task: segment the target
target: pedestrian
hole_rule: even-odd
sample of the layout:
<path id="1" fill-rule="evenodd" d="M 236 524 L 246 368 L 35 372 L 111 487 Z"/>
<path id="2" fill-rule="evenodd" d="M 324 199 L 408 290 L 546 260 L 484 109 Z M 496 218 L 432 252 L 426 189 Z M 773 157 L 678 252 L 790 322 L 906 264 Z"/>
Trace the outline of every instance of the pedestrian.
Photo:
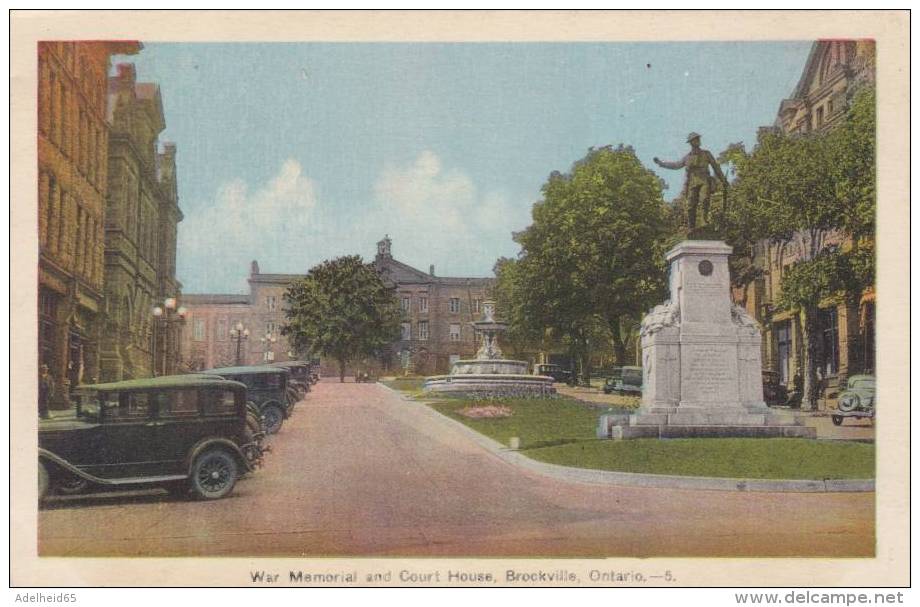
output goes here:
<path id="1" fill-rule="evenodd" d="M 46 363 L 40 366 L 40 372 L 38 386 L 38 400 L 39 418 L 46 419 L 50 417 L 49 406 L 53 397 L 54 389 L 54 383 L 53 378 Z"/>

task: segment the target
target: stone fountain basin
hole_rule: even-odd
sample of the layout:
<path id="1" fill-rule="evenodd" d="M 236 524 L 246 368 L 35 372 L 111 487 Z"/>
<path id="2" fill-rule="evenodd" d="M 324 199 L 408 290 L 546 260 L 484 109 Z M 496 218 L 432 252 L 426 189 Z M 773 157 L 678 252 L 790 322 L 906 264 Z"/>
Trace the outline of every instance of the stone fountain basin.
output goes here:
<path id="1" fill-rule="evenodd" d="M 551 396 L 556 394 L 552 377 L 523 374 L 498 374 L 484 373 L 478 374 L 468 373 L 434 376 L 427 378 L 423 387 L 424 392 L 464 395 L 469 396 Z"/>

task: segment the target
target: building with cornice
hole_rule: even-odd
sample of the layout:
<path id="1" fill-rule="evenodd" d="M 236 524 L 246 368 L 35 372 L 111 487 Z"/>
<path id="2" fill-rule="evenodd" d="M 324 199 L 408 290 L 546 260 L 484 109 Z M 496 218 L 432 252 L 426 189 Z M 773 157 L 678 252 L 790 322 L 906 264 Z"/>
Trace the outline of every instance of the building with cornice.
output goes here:
<path id="1" fill-rule="evenodd" d="M 428 375 L 447 371 L 452 361 L 475 356 L 479 341 L 470 323 L 481 317 L 481 306 L 493 284 L 493 278 L 439 277 L 432 265 L 426 273 L 395 259 L 392 254 L 392 241 L 386 237 L 378 243 L 374 266 L 386 282 L 394 286 L 402 317 L 402 337 L 387 348 L 382 361 L 357 361 L 356 366 L 386 373 Z M 228 330 L 240 322 L 249 333 L 240 346 L 241 364 L 260 364 L 264 362 L 289 360 L 297 357 L 279 331 L 286 321 L 284 310 L 284 294 L 289 284 L 305 275 L 262 273 L 258 263 L 253 261 L 250 269 L 248 294 L 188 294 L 183 296 L 183 303 L 188 309 L 186 328 L 182 336 L 181 357 L 191 371 L 235 361 L 236 342 Z"/>
<path id="2" fill-rule="evenodd" d="M 47 365 L 54 380 L 53 407 L 67 407 L 70 388 L 83 381 L 98 378 L 100 350 L 106 310 L 104 287 L 104 262 L 108 173 L 107 77 L 112 54 L 136 54 L 142 46 L 137 42 L 50 41 L 38 43 L 38 223 L 39 245 L 38 287 L 38 356 L 40 365 Z"/>

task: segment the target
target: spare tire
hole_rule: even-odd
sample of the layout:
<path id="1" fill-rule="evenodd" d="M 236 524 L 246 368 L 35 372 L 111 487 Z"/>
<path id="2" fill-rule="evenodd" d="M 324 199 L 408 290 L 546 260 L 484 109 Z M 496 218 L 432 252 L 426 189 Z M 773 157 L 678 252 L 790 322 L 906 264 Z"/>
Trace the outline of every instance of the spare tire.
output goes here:
<path id="1" fill-rule="evenodd" d="M 838 410 L 845 412 L 853 411 L 859 408 L 860 404 L 860 397 L 856 394 L 844 394 L 838 401 L 837 406 Z"/>

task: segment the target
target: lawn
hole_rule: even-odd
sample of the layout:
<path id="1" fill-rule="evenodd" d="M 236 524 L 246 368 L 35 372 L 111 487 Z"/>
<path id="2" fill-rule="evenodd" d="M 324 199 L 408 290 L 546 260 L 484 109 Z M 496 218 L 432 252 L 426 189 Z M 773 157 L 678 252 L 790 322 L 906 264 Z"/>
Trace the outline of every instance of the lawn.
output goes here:
<path id="1" fill-rule="evenodd" d="M 538 461 L 575 467 L 654 474 L 762 479 L 869 479 L 875 476 L 875 445 L 842 441 L 821 441 L 805 439 L 750 439 L 746 438 L 694 439 L 638 439 L 619 441 L 596 439 L 595 430 L 599 415 L 610 409 L 603 407 L 589 406 L 572 398 L 551 399 L 502 399 L 488 402 L 457 399 L 428 403 L 432 408 L 505 445 L 511 437 L 519 437 L 521 453 Z M 466 406 L 500 404 L 511 408 L 512 416 L 501 418 L 472 419 L 458 413 Z"/>
<path id="2" fill-rule="evenodd" d="M 416 393 L 420 391 L 425 380 L 425 377 L 399 377 L 391 379 L 381 380 L 381 383 L 393 389 L 404 392 L 412 393 Z"/>
<path id="3" fill-rule="evenodd" d="M 605 440 L 582 441 L 577 443 L 526 450 L 525 455 L 539 461 L 575 467 L 641 473 L 696 476 L 765 479 L 870 479 L 875 477 L 875 452 L 873 444 L 838 441 L 821 441 L 806 439 L 699 438 L 695 439 L 638 439 L 621 441 Z"/>
<path id="4" fill-rule="evenodd" d="M 486 402 L 452 399 L 430 404 L 434 409 L 467 425 L 481 433 L 507 445 L 510 437 L 518 437 L 523 449 L 566 443 L 594 438 L 599 414 L 609 409 L 605 407 L 593 407 L 569 398 L 547 399 L 502 399 Z M 513 415 L 507 418 L 473 419 L 460 415 L 458 411 L 466 407 L 493 403 L 511 407 Z"/>

